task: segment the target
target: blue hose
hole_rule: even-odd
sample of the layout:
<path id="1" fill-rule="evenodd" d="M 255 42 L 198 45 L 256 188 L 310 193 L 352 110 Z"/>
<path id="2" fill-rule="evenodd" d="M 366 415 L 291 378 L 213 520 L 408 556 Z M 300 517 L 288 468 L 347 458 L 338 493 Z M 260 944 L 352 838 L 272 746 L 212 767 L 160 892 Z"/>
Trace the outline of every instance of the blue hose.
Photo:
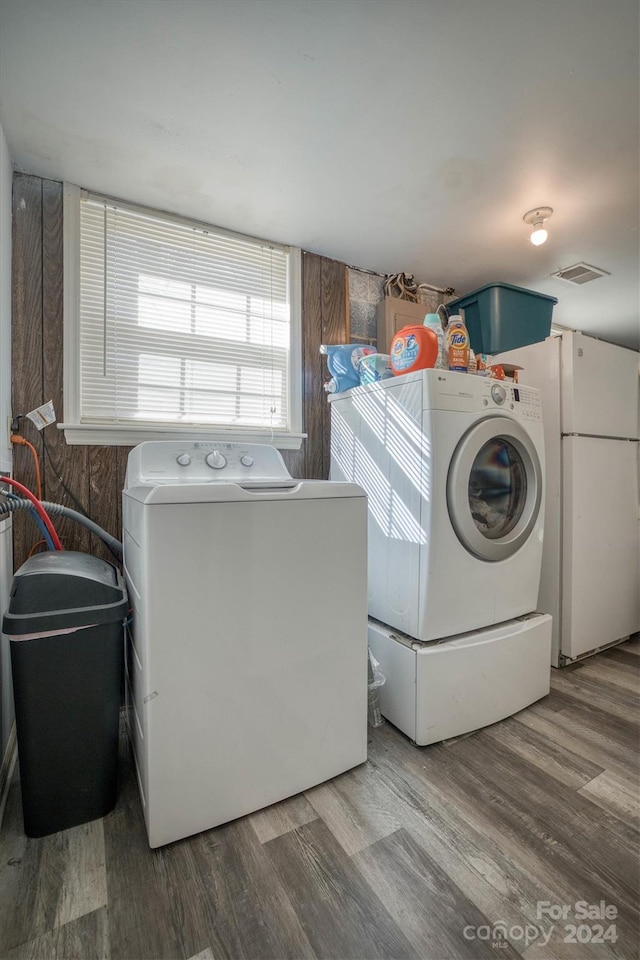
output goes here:
<path id="1" fill-rule="evenodd" d="M 48 530 L 46 526 L 36 510 L 30 510 L 29 513 L 34 520 L 47 544 L 49 550 L 55 550 L 55 546 Z"/>

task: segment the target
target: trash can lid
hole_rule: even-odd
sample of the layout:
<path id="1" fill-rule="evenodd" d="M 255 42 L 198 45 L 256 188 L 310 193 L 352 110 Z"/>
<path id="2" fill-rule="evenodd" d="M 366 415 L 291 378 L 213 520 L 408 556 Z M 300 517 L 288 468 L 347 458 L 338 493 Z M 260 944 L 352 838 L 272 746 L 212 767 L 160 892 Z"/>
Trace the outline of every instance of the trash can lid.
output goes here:
<path id="1" fill-rule="evenodd" d="M 69 551 L 51 551 L 28 558 L 15 574 L 11 588 L 9 606 L 3 618 L 3 631 L 10 636 L 50 629 L 57 630 L 67 626 L 77 626 L 118 621 L 125 616 L 127 608 L 126 592 L 122 575 L 112 564 L 92 555 Z"/>

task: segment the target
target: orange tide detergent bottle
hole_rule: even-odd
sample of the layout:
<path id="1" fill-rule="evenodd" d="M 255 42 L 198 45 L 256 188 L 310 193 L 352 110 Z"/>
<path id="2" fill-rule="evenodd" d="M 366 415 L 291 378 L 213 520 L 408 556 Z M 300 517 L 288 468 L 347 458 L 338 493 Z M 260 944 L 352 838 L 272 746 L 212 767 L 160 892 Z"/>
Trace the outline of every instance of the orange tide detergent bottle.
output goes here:
<path id="1" fill-rule="evenodd" d="M 450 317 L 446 332 L 447 346 L 448 344 L 449 368 L 450 371 L 467 372 L 469 364 L 469 335 L 461 316 L 455 315 Z"/>
<path id="2" fill-rule="evenodd" d="M 404 327 L 396 333 L 391 342 L 390 351 L 392 371 L 395 375 L 399 375 L 422 369 L 434 367 L 438 354 L 438 341 L 436 333 L 431 329 L 420 324 L 412 324 Z"/>

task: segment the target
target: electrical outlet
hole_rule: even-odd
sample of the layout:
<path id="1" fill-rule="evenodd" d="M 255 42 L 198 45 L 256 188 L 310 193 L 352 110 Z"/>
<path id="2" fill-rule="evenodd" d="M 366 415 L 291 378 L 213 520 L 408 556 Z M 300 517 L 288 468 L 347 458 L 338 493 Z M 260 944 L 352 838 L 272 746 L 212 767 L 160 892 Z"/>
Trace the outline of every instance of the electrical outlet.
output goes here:
<path id="1" fill-rule="evenodd" d="M 12 446 L 11 439 L 13 418 L 11 416 L 7 416 L 6 421 L 7 419 L 7 446 L 9 450 L 12 450 Z"/>

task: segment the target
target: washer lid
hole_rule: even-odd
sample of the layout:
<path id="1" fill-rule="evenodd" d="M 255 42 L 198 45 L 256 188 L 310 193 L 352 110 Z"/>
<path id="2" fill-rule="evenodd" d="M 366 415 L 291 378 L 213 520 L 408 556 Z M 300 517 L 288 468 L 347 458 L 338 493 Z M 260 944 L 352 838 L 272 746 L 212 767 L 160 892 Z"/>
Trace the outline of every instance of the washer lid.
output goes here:
<path id="1" fill-rule="evenodd" d="M 164 483 L 132 487 L 124 490 L 124 495 L 146 504 L 185 504 L 239 502 L 252 503 L 268 501 L 288 502 L 317 499 L 329 499 L 367 497 L 365 492 L 358 484 L 330 481 L 296 480 L 285 484 L 271 483 L 239 483 L 219 481 L 211 481 L 207 483 L 186 483 L 178 484 Z"/>

